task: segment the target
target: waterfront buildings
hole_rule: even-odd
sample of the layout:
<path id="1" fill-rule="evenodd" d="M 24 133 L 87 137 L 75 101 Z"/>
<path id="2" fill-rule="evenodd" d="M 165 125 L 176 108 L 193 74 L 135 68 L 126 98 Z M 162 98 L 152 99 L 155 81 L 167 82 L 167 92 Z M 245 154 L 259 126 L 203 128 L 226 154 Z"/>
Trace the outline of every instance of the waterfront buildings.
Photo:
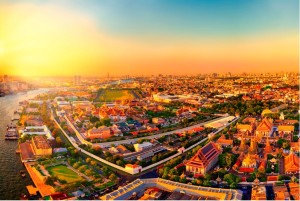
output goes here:
<path id="1" fill-rule="evenodd" d="M 52 154 L 52 148 L 44 136 L 34 136 L 32 139 L 32 144 L 33 150 L 35 155 L 40 157 L 47 156 L 51 156 Z"/>
<path id="2" fill-rule="evenodd" d="M 23 135 L 44 135 L 48 138 L 47 139 L 53 140 L 54 138 L 51 133 L 47 126 L 45 125 L 41 126 L 26 126 L 25 129 L 21 130 L 19 130 L 19 133 Z"/>

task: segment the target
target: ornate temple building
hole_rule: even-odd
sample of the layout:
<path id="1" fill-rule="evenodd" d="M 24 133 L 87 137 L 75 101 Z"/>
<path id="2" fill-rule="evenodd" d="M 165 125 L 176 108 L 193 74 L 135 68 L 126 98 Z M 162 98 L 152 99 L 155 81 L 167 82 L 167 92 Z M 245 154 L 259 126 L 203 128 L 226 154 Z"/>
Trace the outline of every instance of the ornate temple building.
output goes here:
<path id="1" fill-rule="evenodd" d="M 198 151 L 186 164 L 186 171 L 191 172 L 195 174 L 204 174 L 212 168 L 216 164 L 218 160 L 218 156 L 219 156 L 221 152 L 213 142 L 211 142 L 209 143 L 200 149 Z"/>
<path id="2" fill-rule="evenodd" d="M 266 137 L 270 135 L 273 125 L 273 121 L 272 119 L 264 118 L 258 126 L 257 126 L 255 134 L 257 134 L 255 135 L 261 139 L 264 137 Z"/>
<path id="3" fill-rule="evenodd" d="M 244 132 L 249 131 L 251 133 L 253 130 L 253 124 L 239 124 L 238 122 L 237 126 L 237 130 L 241 132 Z"/>
<path id="4" fill-rule="evenodd" d="M 256 157 L 254 157 L 248 153 L 243 160 L 242 163 L 241 167 L 244 168 L 256 168 L 257 166 L 257 162 L 255 158 Z"/>
<path id="5" fill-rule="evenodd" d="M 295 173 L 299 173 L 299 157 L 291 150 L 289 155 L 284 158 L 284 163 L 285 173 L 288 174 Z"/>

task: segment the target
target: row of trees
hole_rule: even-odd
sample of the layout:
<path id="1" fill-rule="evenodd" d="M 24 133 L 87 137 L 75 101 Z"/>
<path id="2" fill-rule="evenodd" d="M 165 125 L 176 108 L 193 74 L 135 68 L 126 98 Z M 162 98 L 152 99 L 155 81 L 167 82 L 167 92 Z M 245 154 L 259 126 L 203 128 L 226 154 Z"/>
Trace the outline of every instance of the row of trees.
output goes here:
<path id="1" fill-rule="evenodd" d="M 237 99 L 230 100 L 232 99 L 227 99 L 230 101 L 223 103 L 221 103 L 213 104 L 212 108 L 201 108 L 201 111 L 204 112 L 214 113 L 219 112 L 224 113 L 228 113 L 231 115 L 236 115 L 234 114 L 238 113 L 241 115 L 260 115 L 264 109 L 268 108 L 272 108 L 278 106 L 283 103 L 278 102 L 268 101 L 260 101 L 256 100 L 246 101 L 242 101 L 241 99 L 235 100 Z"/>

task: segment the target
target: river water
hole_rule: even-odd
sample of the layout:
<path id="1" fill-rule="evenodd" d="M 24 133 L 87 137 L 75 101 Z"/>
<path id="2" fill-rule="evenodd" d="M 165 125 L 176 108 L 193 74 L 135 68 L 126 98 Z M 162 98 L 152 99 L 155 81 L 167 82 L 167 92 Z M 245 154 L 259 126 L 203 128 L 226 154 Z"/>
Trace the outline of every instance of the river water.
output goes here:
<path id="1" fill-rule="evenodd" d="M 7 199 L 13 200 L 18 199 L 22 193 L 28 194 L 26 187 L 28 185 L 33 185 L 32 181 L 27 173 L 26 177 L 22 178 L 20 174 L 20 170 L 26 170 L 20 159 L 20 155 L 15 153 L 18 143 L 17 141 L 9 141 L 5 140 L 6 126 L 11 123 L 11 118 L 13 117 L 14 113 L 18 106 L 18 103 L 21 101 L 33 98 L 37 95 L 43 93 L 47 92 L 47 89 L 40 89 L 36 90 L 33 90 L 26 93 L 21 93 L 12 95 L 8 95 L 4 97 L 0 97 L 0 200 Z"/>

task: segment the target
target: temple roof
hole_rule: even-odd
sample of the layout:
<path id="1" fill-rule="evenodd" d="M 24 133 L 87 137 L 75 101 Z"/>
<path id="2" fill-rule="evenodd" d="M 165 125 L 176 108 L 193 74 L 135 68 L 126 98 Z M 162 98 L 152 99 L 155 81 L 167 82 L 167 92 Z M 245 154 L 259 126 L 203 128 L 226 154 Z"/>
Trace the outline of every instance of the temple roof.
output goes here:
<path id="1" fill-rule="evenodd" d="M 299 157 L 292 152 L 287 156 L 285 157 L 284 161 L 285 167 L 285 171 L 288 172 L 296 172 L 294 171 L 298 172 L 299 170 Z"/>
<path id="2" fill-rule="evenodd" d="M 264 118 L 260 124 L 258 126 L 256 130 L 257 131 L 270 131 L 272 127 L 272 123 L 266 118 Z"/>
<path id="3" fill-rule="evenodd" d="M 209 143 L 200 149 L 198 151 L 187 163 L 186 165 L 189 166 L 204 167 L 208 165 L 210 161 L 212 161 L 216 156 L 217 158 L 220 152 L 216 145 L 213 143 L 211 142 Z"/>

